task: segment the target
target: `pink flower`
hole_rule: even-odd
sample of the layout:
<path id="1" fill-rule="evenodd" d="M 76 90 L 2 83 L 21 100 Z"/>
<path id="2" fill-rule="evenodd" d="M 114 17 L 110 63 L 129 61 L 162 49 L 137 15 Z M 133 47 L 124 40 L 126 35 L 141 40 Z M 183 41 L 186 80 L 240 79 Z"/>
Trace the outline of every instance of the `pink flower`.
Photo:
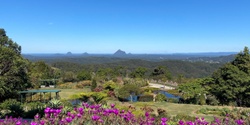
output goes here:
<path id="1" fill-rule="evenodd" d="M 39 125 L 35 122 L 31 122 L 31 124 L 29 125 Z"/>
<path id="2" fill-rule="evenodd" d="M 16 124 L 17 125 L 22 125 L 21 121 L 17 121 Z"/>
<path id="3" fill-rule="evenodd" d="M 114 108 L 115 106 L 115 104 L 111 104 L 111 108 Z"/>
<path id="4" fill-rule="evenodd" d="M 37 114 L 33 117 L 36 119 L 40 118 L 39 117 L 39 114 Z"/>
<path id="5" fill-rule="evenodd" d="M 93 115 L 92 118 L 93 121 L 98 121 L 100 118 L 101 117 L 97 115 Z"/>
<path id="6" fill-rule="evenodd" d="M 40 120 L 40 125 L 44 125 L 45 123 L 45 121 L 44 120 Z"/>
<path id="7" fill-rule="evenodd" d="M 72 121 L 71 117 L 66 117 L 65 120 L 69 123 Z"/>
<path id="8" fill-rule="evenodd" d="M 77 116 L 79 119 L 80 117 L 81 119 L 82 115 L 78 113 Z"/>
<path id="9" fill-rule="evenodd" d="M 165 122 L 164 123 L 169 119 L 165 118 L 161 118 L 161 122 Z"/>
<path id="10" fill-rule="evenodd" d="M 240 119 L 235 121 L 238 125 L 243 125 L 244 124 L 244 120 Z"/>

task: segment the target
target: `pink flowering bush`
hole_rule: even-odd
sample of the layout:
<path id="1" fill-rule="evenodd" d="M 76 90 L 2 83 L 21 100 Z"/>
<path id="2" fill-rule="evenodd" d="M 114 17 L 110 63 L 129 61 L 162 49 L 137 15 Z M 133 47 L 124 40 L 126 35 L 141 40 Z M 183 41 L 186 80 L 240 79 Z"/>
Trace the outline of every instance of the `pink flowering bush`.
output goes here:
<path id="1" fill-rule="evenodd" d="M 41 118 L 39 114 L 35 115 L 33 120 L 29 122 L 19 118 L 6 117 L 6 118 L 0 121 L 0 125 L 249 125 L 249 119 L 232 119 L 229 115 L 224 118 L 216 118 L 211 122 L 206 121 L 204 118 L 197 118 L 193 121 L 184 121 L 183 119 L 179 119 L 177 122 L 165 117 L 159 118 L 152 117 L 149 112 L 145 112 L 144 116 L 137 117 L 130 111 L 126 111 L 117 109 L 113 103 L 108 108 L 103 106 L 99 104 L 95 105 L 90 105 L 86 103 L 83 103 L 82 106 L 76 107 L 73 111 L 65 113 L 62 111 L 63 109 L 62 107 L 55 109 L 48 107 L 44 110 L 45 115 Z"/>

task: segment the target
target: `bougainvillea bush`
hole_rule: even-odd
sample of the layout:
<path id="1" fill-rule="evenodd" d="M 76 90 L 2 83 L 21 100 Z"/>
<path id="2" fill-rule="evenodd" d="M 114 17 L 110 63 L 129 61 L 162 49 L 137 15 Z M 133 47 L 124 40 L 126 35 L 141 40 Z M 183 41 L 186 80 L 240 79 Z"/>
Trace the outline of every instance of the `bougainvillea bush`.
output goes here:
<path id="1" fill-rule="evenodd" d="M 38 114 L 33 117 L 35 118 L 31 121 L 26 121 L 20 118 L 7 117 L 0 121 L 0 125 L 250 125 L 248 118 L 242 119 L 232 119 L 229 115 L 223 118 L 214 118 L 214 121 L 208 122 L 203 118 L 197 118 L 193 121 L 185 121 L 181 119 L 177 121 L 172 120 L 165 117 L 157 118 L 151 116 L 149 112 L 145 112 L 144 116 L 136 116 L 130 111 L 126 111 L 117 109 L 113 103 L 108 107 L 100 104 L 94 105 L 90 105 L 86 103 L 82 103 L 82 105 L 75 108 L 70 112 L 63 112 L 63 107 L 57 108 L 53 108 L 47 107 L 44 111 L 45 114 L 43 118 Z"/>

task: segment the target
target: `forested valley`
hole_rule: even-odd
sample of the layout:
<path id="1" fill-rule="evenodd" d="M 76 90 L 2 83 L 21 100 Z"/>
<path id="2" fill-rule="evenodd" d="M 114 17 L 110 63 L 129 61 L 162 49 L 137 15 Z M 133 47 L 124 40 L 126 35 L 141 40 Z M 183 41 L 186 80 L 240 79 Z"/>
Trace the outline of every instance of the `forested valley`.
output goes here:
<path id="1" fill-rule="evenodd" d="M 228 61 L 215 62 L 209 62 L 202 60 L 190 61 L 177 59 L 173 60 L 168 59 L 155 61 L 143 59 L 111 57 L 79 57 L 41 58 L 28 57 L 21 54 L 21 46 L 8 37 L 4 29 L 0 29 L 0 101 L 3 105 L 0 105 L 0 111 L 5 110 L 2 106 L 10 99 L 18 99 L 20 96 L 19 91 L 28 90 L 37 90 L 41 89 L 41 81 L 52 80 L 56 80 L 56 88 L 61 89 L 69 89 L 73 91 L 76 89 L 84 90 L 85 88 L 90 90 L 86 92 L 76 93 L 70 96 L 69 100 L 76 99 L 94 104 L 106 104 L 110 101 L 127 102 L 133 102 L 134 95 L 140 99 L 135 101 L 147 102 L 166 102 L 187 104 L 206 105 L 245 107 L 250 107 L 249 95 L 250 91 L 250 55 L 248 47 L 244 47 L 242 51 L 235 55 L 217 57 L 213 57 L 220 60 L 226 59 Z M 179 98 L 173 99 L 166 97 L 158 91 L 171 93 Z M 148 85 L 154 83 L 164 86 L 164 88 L 153 88 Z M 165 89 L 165 86 L 171 87 L 171 89 Z"/>

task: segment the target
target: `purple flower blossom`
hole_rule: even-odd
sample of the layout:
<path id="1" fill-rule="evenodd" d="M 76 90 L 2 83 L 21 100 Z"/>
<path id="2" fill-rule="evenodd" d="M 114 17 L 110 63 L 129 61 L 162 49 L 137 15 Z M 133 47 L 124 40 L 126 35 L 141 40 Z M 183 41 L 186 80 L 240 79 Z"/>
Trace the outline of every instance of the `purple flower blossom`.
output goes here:
<path id="1" fill-rule="evenodd" d="M 97 115 L 93 115 L 92 118 L 93 121 L 98 121 L 100 118 L 101 117 Z"/>
<path id="2" fill-rule="evenodd" d="M 111 104 L 111 108 L 114 108 L 115 106 L 115 104 Z"/>
<path id="3" fill-rule="evenodd" d="M 65 120 L 69 123 L 72 121 L 71 117 L 66 117 Z"/>
<path id="4" fill-rule="evenodd" d="M 46 113 L 50 113 L 50 108 L 48 107 L 43 111 Z"/>
<path id="5" fill-rule="evenodd" d="M 22 125 L 22 122 L 18 120 L 16 123 L 16 125 Z"/>
<path id="6" fill-rule="evenodd" d="M 39 119 L 39 114 L 37 114 L 33 117 L 36 119 Z"/>
<path id="7" fill-rule="evenodd" d="M 243 125 L 244 124 L 244 120 L 240 119 L 236 120 L 235 119 L 235 123 L 237 123 L 239 125 Z"/>
<path id="8" fill-rule="evenodd" d="M 31 124 L 29 125 L 39 125 L 35 122 L 31 122 Z"/>
<path id="9" fill-rule="evenodd" d="M 45 123 L 45 121 L 44 120 L 40 120 L 40 125 L 44 125 Z"/>
<path id="10" fill-rule="evenodd" d="M 185 125 L 185 122 L 181 120 L 179 121 L 179 125 Z"/>
<path id="11" fill-rule="evenodd" d="M 61 109 L 56 109 L 55 113 L 56 112 L 58 115 L 61 111 Z"/>
<path id="12" fill-rule="evenodd" d="M 165 122 L 169 119 L 166 118 L 161 118 L 161 122 Z"/>
<path id="13" fill-rule="evenodd" d="M 79 119 L 80 117 L 81 119 L 82 115 L 78 113 L 77 116 Z"/>
<path id="14" fill-rule="evenodd" d="M 69 112 L 67 112 L 67 116 L 71 116 L 71 113 Z"/>
<path id="15" fill-rule="evenodd" d="M 149 117 L 149 113 L 147 112 L 145 112 L 145 116 L 148 117 Z"/>

